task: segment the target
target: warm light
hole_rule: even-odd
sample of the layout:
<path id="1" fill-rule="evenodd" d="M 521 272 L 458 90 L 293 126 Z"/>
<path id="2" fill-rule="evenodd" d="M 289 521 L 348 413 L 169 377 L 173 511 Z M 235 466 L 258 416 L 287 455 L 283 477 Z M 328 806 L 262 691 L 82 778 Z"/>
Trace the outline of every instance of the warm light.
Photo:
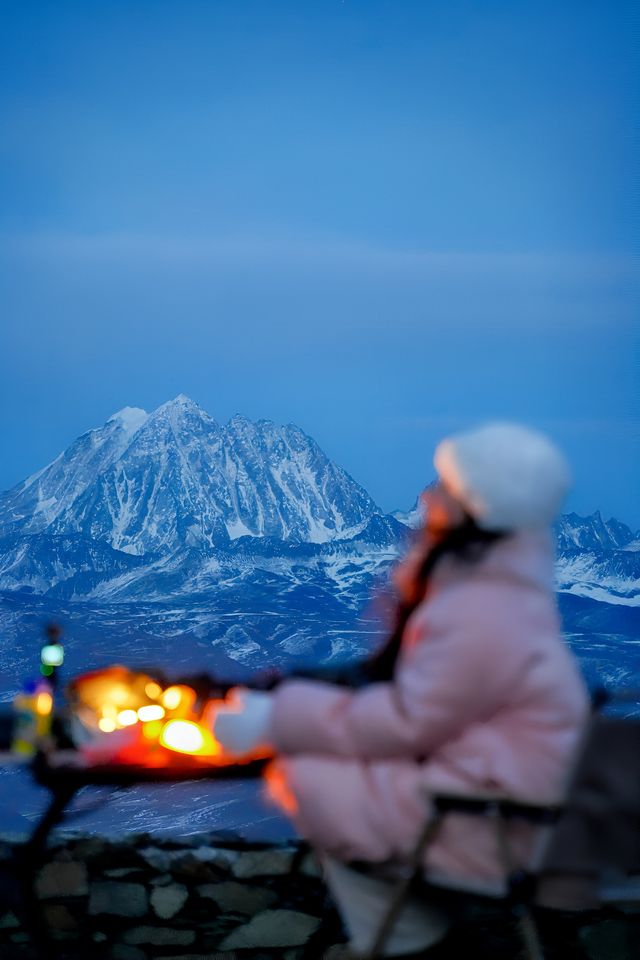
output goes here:
<path id="1" fill-rule="evenodd" d="M 167 709 L 172 710 L 178 707 L 182 699 L 182 692 L 179 687 L 169 687 L 162 696 L 162 703 Z"/>
<path id="2" fill-rule="evenodd" d="M 204 740 L 202 732 L 198 725 L 193 722 L 180 720 L 172 720 L 165 725 L 160 738 L 160 742 L 165 746 L 176 751 L 186 753 L 195 753 L 202 749 L 204 745 Z"/>
<path id="3" fill-rule="evenodd" d="M 114 705 L 109 703 L 102 704 L 102 712 L 103 716 L 111 719 L 115 719 L 117 715 L 117 709 Z"/>
<path id="4" fill-rule="evenodd" d="M 145 687 L 145 692 L 147 696 L 151 699 L 157 699 L 162 694 L 162 689 L 158 683 L 152 682 L 148 682 Z"/>
<path id="5" fill-rule="evenodd" d="M 62 665 L 64 658 L 64 651 L 62 645 L 56 643 L 47 645 L 44 646 L 41 651 L 41 659 L 43 664 L 54 667 L 58 667 Z"/>
<path id="6" fill-rule="evenodd" d="M 159 740 L 163 725 L 160 720 L 155 720 L 143 724 L 142 730 L 144 738 L 151 740 Z"/>
<path id="7" fill-rule="evenodd" d="M 114 720 L 110 718 L 102 717 L 98 722 L 99 729 L 104 733 L 108 733 L 113 732 L 116 728 L 116 724 Z"/>
<path id="8" fill-rule="evenodd" d="M 136 723 L 138 719 L 136 711 L 132 709 L 127 709 L 118 713 L 117 717 L 117 721 L 123 726 L 130 726 Z"/>
<path id="9" fill-rule="evenodd" d="M 117 684 L 110 687 L 105 694 L 112 702 L 119 706 L 124 706 L 131 698 L 131 692 L 129 688 L 123 684 Z"/>
<path id="10" fill-rule="evenodd" d="M 159 705 L 147 705 L 138 709 L 137 713 L 138 719 L 144 722 L 159 720 L 163 718 L 165 714 L 165 711 L 163 707 Z"/>
<path id="11" fill-rule="evenodd" d="M 37 696 L 36 703 L 36 712 L 41 715 L 45 716 L 51 713 L 53 702 L 52 696 L 47 692 L 42 692 Z"/>

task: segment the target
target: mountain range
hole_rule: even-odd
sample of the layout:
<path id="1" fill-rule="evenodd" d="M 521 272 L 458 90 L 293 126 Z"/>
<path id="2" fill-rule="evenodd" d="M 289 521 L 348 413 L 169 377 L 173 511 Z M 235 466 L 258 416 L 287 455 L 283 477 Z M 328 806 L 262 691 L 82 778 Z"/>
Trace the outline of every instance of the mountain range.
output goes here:
<path id="1" fill-rule="evenodd" d="M 82 435 L 48 465 L 0 497 L 0 633 L 17 677 L 19 653 L 45 617 L 59 618 L 82 636 L 89 623 L 99 656 L 112 659 L 120 645 L 130 659 L 135 636 L 135 654 L 147 659 L 156 637 L 168 662 L 177 660 L 170 638 L 181 637 L 180 655 L 186 667 L 213 647 L 219 662 L 262 665 L 296 656 L 326 659 L 367 648 L 384 627 L 360 617 L 369 597 L 384 592 L 389 570 L 422 520 L 418 503 L 405 513 L 386 514 L 348 473 L 336 464 L 299 427 L 236 416 L 223 426 L 184 394 L 150 412 L 128 407 L 109 418 L 105 424 Z M 563 608 L 569 612 L 568 631 L 582 635 L 595 623 L 599 634 L 631 636 L 640 603 L 640 539 L 626 525 L 598 514 L 585 518 L 569 513 L 557 525 L 558 558 L 557 582 Z M 86 636 L 77 653 L 78 667 L 84 665 L 91 643 Z"/>
<path id="2" fill-rule="evenodd" d="M 240 683 L 261 669 L 349 659 L 371 651 L 389 629 L 393 607 L 388 572 L 424 518 L 418 502 L 409 510 L 387 515 L 349 474 L 330 460 L 299 427 L 237 416 L 222 426 L 189 398 L 180 396 L 150 413 L 127 407 L 77 439 L 51 463 L 0 497 L 0 700 L 8 700 L 37 669 L 43 627 L 52 620 L 64 627 L 64 677 L 117 662 L 178 676 L 203 670 Z M 567 641 L 575 651 L 590 684 L 638 684 L 637 652 L 640 633 L 640 539 L 625 524 L 597 513 L 588 518 L 567 514 L 557 524 L 559 605 Z M 229 811 L 219 809 L 217 798 L 162 792 L 163 801 L 143 787 L 128 792 L 125 806 L 110 805 L 94 829 L 120 832 L 134 821 L 138 829 L 189 828 L 195 808 L 219 828 L 228 825 Z M 37 818 L 41 804 L 23 774 L 11 774 L 0 802 L 2 823 L 24 829 L 24 817 Z M 239 804 L 235 785 L 228 802 Z"/>

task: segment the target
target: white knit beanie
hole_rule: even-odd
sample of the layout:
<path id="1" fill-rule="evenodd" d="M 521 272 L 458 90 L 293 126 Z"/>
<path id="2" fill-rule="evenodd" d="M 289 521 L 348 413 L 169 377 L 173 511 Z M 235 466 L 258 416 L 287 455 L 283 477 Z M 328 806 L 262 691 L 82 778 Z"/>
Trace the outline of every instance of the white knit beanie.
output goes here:
<path id="1" fill-rule="evenodd" d="M 434 464 L 443 485 L 474 519 L 481 528 L 489 530 L 513 530 L 546 526 L 552 523 L 571 484 L 570 470 L 565 457 L 550 440 L 538 432 L 517 424 L 496 422 L 443 440 L 435 451 Z"/>

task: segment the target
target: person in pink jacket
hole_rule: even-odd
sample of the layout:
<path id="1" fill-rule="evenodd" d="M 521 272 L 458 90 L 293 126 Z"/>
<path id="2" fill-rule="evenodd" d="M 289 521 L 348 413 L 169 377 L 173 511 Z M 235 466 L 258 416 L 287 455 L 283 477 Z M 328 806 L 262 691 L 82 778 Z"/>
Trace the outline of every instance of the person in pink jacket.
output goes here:
<path id="1" fill-rule="evenodd" d="M 387 882 L 352 870 L 350 860 L 389 865 L 406 863 L 429 814 L 429 794 L 440 791 L 501 793 L 532 802 L 551 803 L 560 800 L 588 711 L 588 698 L 577 665 L 561 638 L 553 586 L 554 558 L 551 524 L 569 487 L 569 472 L 563 456 L 546 437 L 519 425 L 496 423 L 442 441 L 434 454 L 439 483 L 425 492 L 426 523 L 420 539 L 395 574 L 400 595 L 399 626 L 387 676 L 356 690 L 312 680 L 285 680 L 271 693 L 236 690 L 215 721 L 215 734 L 227 749 L 239 755 L 270 744 L 277 758 L 270 783 L 300 831 L 322 854 L 327 878 L 356 950 L 365 950 L 389 894 Z M 494 828 L 480 819 L 451 814 L 426 854 L 425 873 L 436 884 L 488 892 L 501 891 L 504 871 L 497 858 Z M 446 931 L 447 919 L 439 910 L 408 902 L 386 948 L 390 956 L 425 956 Z M 533 855 L 531 828 L 513 828 L 512 843 L 525 865 Z"/>

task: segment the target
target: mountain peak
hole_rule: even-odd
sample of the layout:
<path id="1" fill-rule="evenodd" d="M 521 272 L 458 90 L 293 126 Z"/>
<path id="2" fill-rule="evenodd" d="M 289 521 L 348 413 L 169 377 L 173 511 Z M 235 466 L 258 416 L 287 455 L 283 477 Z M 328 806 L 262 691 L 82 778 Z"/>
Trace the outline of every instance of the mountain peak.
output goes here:
<path id="1" fill-rule="evenodd" d="M 175 424 L 184 420 L 193 419 L 210 423 L 214 422 L 212 417 L 208 414 L 206 410 L 193 400 L 184 394 L 180 394 L 171 400 L 167 401 L 156 408 L 150 416 L 149 421 L 154 423 L 166 419 Z"/>
<path id="2" fill-rule="evenodd" d="M 166 402 L 158 407 L 157 410 L 182 408 L 191 409 L 195 409 L 199 411 L 204 412 L 202 407 L 184 393 L 180 393 L 174 398 Z"/>
<path id="3" fill-rule="evenodd" d="M 148 413 L 141 408 L 126 406 L 110 416 L 106 422 L 108 423 L 117 421 L 123 429 L 130 433 L 134 432 L 141 427 L 148 418 Z"/>

